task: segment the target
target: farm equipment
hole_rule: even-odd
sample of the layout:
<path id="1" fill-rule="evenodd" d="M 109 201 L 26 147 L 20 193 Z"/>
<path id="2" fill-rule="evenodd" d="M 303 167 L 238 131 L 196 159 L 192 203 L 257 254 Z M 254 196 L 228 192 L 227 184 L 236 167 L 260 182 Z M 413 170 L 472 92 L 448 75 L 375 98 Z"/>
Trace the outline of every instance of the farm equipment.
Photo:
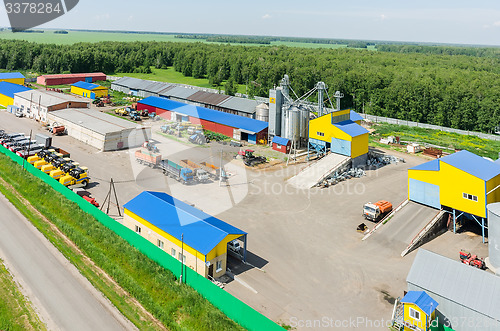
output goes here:
<path id="1" fill-rule="evenodd" d="M 207 173 L 215 179 L 218 179 L 220 175 L 220 168 L 212 164 L 205 162 L 201 162 L 200 165 Z"/>
<path id="2" fill-rule="evenodd" d="M 132 120 L 136 121 L 140 121 L 142 120 L 140 115 L 137 111 L 133 110 L 132 110 L 129 112 L 129 116 Z"/>
<path id="3" fill-rule="evenodd" d="M 166 134 L 167 133 L 170 131 L 170 125 L 162 125 L 160 128 L 161 132 Z"/>
<path id="4" fill-rule="evenodd" d="M 368 228 L 365 223 L 360 223 L 362 224 L 359 224 L 356 230 L 359 232 L 364 233 L 368 230 Z"/>
<path id="5" fill-rule="evenodd" d="M 363 208 L 363 216 L 368 220 L 373 221 L 377 221 L 392 211 L 393 205 L 389 202 L 384 200 L 380 200 L 379 202 L 373 203 L 370 202 L 365 204 Z"/>
<path id="6" fill-rule="evenodd" d="M 80 184 L 85 188 L 88 184 L 90 179 L 87 174 L 87 169 L 85 168 L 76 167 L 71 169 L 64 176 L 60 177 L 59 182 L 65 186 L 70 186 Z"/>
<path id="7" fill-rule="evenodd" d="M 156 113 L 157 112 L 152 112 L 148 114 L 148 115 L 151 120 L 155 120 L 157 118 Z"/>
<path id="8" fill-rule="evenodd" d="M 194 174 L 199 182 L 205 182 L 209 180 L 209 176 L 208 172 L 204 170 L 201 166 L 187 159 L 185 159 L 180 161 L 180 165 L 191 170 Z"/>
<path id="9" fill-rule="evenodd" d="M 199 131 L 195 131 L 195 133 L 189 137 L 188 141 L 194 144 L 202 145 L 208 142 L 208 140 L 201 130 L 197 130 Z"/>
<path id="10" fill-rule="evenodd" d="M 157 167 L 161 160 L 161 155 L 157 153 L 144 150 L 138 150 L 136 151 L 135 152 L 135 156 L 136 160 L 138 163 L 146 165 L 150 167 Z"/>
<path id="11" fill-rule="evenodd" d="M 115 114 L 122 116 L 127 116 L 129 113 L 129 109 L 132 109 L 128 107 L 126 108 L 121 108 L 115 109 Z"/>
<path id="12" fill-rule="evenodd" d="M 238 152 L 238 155 L 242 156 L 244 164 L 247 166 L 252 167 L 257 165 L 263 163 L 267 162 L 267 159 L 263 156 L 256 156 L 252 153 L 255 151 L 248 149 L 247 150 Z"/>
<path id="13" fill-rule="evenodd" d="M 158 154 L 159 150 L 155 144 L 149 141 L 145 141 L 147 142 L 144 142 L 142 147 L 148 149 L 146 150 L 151 151 Z"/>
<path id="14" fill-rule="evenodd" d="M 190 183 L 193 179 L 193 174 L 192 170 L 183 167 L 170 160 L 161 160 L 158 166 L 162 170 L 164 175 L 168 176 L 175 179 L 184 184 Z"/>
<path id="15" fill-rule="evenodd" d="M 484 260 L 476 256 L 478 255 L 473 255 L 469 252 L 462 250 L 459 253 L 460 259 L 462 263 L 484 270 L 486 269 L 486 266 Z"/>

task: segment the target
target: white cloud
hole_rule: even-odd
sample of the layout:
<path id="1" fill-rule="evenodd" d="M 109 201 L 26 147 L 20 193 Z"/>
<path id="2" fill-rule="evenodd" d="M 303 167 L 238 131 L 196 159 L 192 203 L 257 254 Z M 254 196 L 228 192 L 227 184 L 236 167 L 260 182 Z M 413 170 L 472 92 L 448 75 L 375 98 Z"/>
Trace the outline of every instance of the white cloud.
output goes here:
<path id="1" fill-rule="evenodd" d="M 493 26 L 500 26 L 500 21 L 497 21 L 493 23 Z"/>
<path id="2" fill-rule="evenodd" d="M 387 17 L 385 14 L 381 14 L 380 17 L 381 20 L 383 21 L 388 18 Z"/>
<path id="3" fill-rule="evenodd" d="M 266 14 L 262 16 L 262 19 L 269 19 L 273 17 L 269 14 Z"/>

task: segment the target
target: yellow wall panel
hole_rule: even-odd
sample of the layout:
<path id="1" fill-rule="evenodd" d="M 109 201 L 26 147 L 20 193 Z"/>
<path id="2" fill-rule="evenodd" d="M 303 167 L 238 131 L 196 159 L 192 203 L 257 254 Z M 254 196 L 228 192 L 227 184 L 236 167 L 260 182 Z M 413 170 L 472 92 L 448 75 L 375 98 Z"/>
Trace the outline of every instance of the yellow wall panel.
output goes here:
<path id="1" fill-rule="evenodd" d="M 0 105 L 4 106 L 5 107 L 9 106 L 14 104 L 14 100 L 8 96 L 1 94 L 0 95 Z"/>
<path id="2" fill-rule="evenodd" d="M 486 187 L 486 191 L 488 192 L 492 191 L 487 197 L 487 202 L 488 204 L 498 202 L 500 202 L 500 187 L 498 187 L 500 184 L 500 175 L 498 175 L 487 182 Z"/>
<path id="3" fill-rule="evenodd" d="M 427 316 L 417 305 L 408 303 L 404 303 L 404 321 L 409 323 L 423 330 L 426 330 L 427 322 Z M 414 309 L 420 313 L 420 320 L 413 319 L 410 315 L 410 308 Z M 405 330 L 413 330 L 405 326 Z"/>
<path id="4" fill-rule="evenodd" d="M 332 114 L 330 113 L 318 118 L 311 120 L 309 126 L 309 137 L 315 139 L 331 143 L 332 138 L 336 138 L 344 140 L 351 141 L 352 137 L 336 127 L 332 123 Z M 317 135 L 319 131 L 325 135 L 323 136 Z"/>
<path id="5" fill-rule="evenodd" d="M 23 78 L 13 78 L 9 79 L 0 79 L 0 81 L 3 81 L 12 83 L 20 85 L 24 85 L 25 83 L 25 79 Z"/>
<path id="6" fill-rule="evenodd" d="M 354 158 L 368 153 L 368 146 L 369 134 L 367 133 L 352 138 L 351 147 L 351 157 Z"/>

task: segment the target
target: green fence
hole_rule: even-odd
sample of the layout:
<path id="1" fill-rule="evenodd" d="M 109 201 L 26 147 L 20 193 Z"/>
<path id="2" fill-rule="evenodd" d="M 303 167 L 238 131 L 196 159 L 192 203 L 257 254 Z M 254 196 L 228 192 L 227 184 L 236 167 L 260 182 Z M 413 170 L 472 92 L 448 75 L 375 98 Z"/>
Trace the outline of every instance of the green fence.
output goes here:
<path id="1" fill-rule="evenodd" d="M 163 267 L 169 270 L 178 278 L 181 273 L 181 263 L 177 260 L 141 236 L 116 221 L 95 207 L 78 195 L 32 165 L 16 154 L 0 145 L 0 152 L 8 156 L 15 162 L 21 165 L 29 172 L 46 183 L 69 200 L 74 202 L 84 211 L 90 214 L 105 226 L 120 236 L 146 256 L 153 260 Z M 230 294 L 220 288 L 188 267 L 184 265 L 183 276 L 183 281 L 193 288 L 230 318 L 249 330 L 284 330 L 280 326 Z"/>

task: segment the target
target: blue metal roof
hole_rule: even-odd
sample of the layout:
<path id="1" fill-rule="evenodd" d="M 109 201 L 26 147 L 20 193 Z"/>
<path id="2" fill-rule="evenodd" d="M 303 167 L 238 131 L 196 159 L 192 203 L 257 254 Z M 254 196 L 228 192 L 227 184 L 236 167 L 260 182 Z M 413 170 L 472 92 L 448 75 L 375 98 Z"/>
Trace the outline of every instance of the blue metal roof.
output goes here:
<path id="1" fill-rule="evenodd" d="M 229 235 L 233 234 L 240 235 L 245 235 L 245 232 L 233 226 L 203 212 L 165 193 L 161 192 L 144 191 L 140 194 L 125 204 L 124 208 L 140 217 L 179 240 L 183 234 L 185 244 L 205 255 L 207 254 Z"/>
<path id="2" fill-rule="evenodd" d="M 440 158 L 440 161 L 448 164 L 463 171 L 483 180 L 487 181 L 499 175 L 500 175 L 500 165 L 494 162 L 485 159 L 475 154 L 465 150 L 463 150 L 453 154 Z"/>
<path id="3" fill-rule="evenodd" d="M 247 131 L 247 133 L 255 134 L 264 130 L 268 127 L 268 123 L 266 122 L 232 114 L 197 106 L 192 105 L 160 97 L 152 96 L 146 98 L 139 102 L 143 104 L 171 111 L 185 115 L 190 116 L 236 128 Z"/>
<path id="4" fill-rule="evenodd" d="M 359 121 L 363 120 L 363 117 L 357 113 L 351 110 L 350 113 L 350 120 L 354 122 L 357 121 Z"/>
<path id="5" fill-rule="evenodd" d="M 73 84 L 71 85 L 73 86 L 88 90 L 92 90 L 98 87 L 100 87 L 100 85 L 91 83 L 83 82 L 84 81 L 80 81 Z"/>
<path id="6" fill-rule="evenodd" d="M 439 159 L 434 159 L 436 160 L 429 161 L 425 163 L 418 165 L 409 169 L 410 170 L 418 170 L 435 171 L 439 171 L 440 169 Z"/>
<path id="7" fill-rule="evenodd" d="M 409 291 L 403 298 L 401 301 L 403 303 L 411 303 L 417 305 L 426 315 L 430 316 L 434 311 L 439 304 L 433 299 L 424 291 Z"/>
<path id="8" fill-rule="evenodd" d="M 337 123 L 333 125 L 338 128 L 344 132 L 352 137 L 355 137 L 364 134 L 368 133 L 369 131 L 364 128 L 351 120 L 348 120 Z"/>
<path id="9" fill-rule="evenodd" d="M 0 81 L 0 94 L 2 94 L 11 98 L 14 98 L 14 94 L 20 92 L 22 92 L 30 90 L 30 89 L 24 86 L 8 82 Z"/>
<path id="10" fill-rule="evenodd" d="M 273 143 L 277 143 L 277 144 L 286 146 L 289 142 L 291 140 L 277 136 L 274 136 L 272 142 Z"/>
<path id="11" fill-rule="evenodd" d="M 25 76 L 19 72 L 9 72 L 7 73 L 0 73 L 0 80 L 5 79 L 12 79 L 21 78 L 25 78 Z"/>

